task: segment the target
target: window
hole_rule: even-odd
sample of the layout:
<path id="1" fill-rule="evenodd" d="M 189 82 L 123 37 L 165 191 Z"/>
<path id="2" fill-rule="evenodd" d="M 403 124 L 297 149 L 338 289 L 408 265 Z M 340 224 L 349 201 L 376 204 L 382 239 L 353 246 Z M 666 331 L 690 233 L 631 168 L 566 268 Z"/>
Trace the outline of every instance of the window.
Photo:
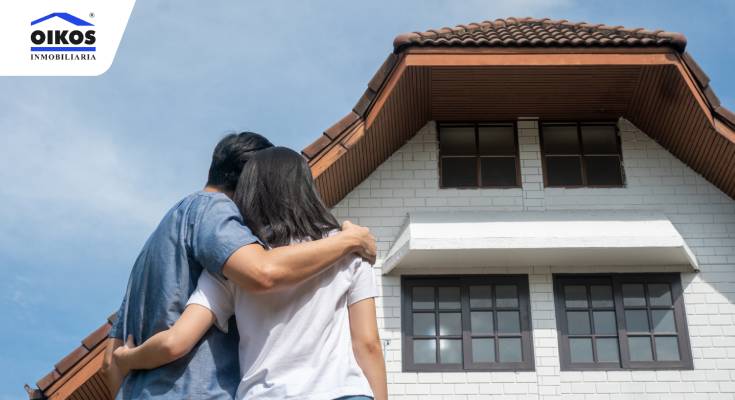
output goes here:
<path id="1" fill-rule="evenodd" d="M 403 300 L 402 307 L 403 363 L 404 371 L 533 370 L 533 360 L 527 276 L 502 276 L 424 277 L 402 277 Z"/>
<path id="2" fill-rule="evenodd" d="M 582 186 L 610 187 L 623 186 L 624 182 L 621 153 L 618 133 L 615 123 L 542 123 L 541 128 L 541 140 L 544 169 L 545 186 L 569 187 Z"/>
<path id="3" fill-rule="evenodd" d="M 488 124 L 440 124 L 439 129 L 440 169 L 440 188 L 474 188 L 481 187 L 485 188 L 520 187 L 517 137 L 514 123 L 504 123 Z"/>
<path id="4" fill-rule="evenodd" d="M 561 275 L 554 277 L 556 311 L 559 334 L 561 365 L 564 370 L 606 369 L 692 369 L 692 363 L 680 281 L 678 274 L 646 275 L 614 275 L 569 276 Z"/>

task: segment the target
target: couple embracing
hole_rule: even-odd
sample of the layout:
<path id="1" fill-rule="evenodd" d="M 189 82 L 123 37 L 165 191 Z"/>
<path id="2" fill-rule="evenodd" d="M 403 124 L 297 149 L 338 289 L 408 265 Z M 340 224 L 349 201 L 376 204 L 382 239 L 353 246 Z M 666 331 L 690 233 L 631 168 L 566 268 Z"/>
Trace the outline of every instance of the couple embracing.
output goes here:
<path id="1" fill-rule="evenodd" d="M 102 372 L 116 399 L 377 399 L 387 399 L 386 370 L 378 333 L 374 298 L 377 294 L 372 268 L 376 253 L 375 240 L 368 229 L 346 222 L 342 226 L 322 203 L 307 163 L 299 154 L 287 148 L 275 147 L 262 135 L 247 132 L 225 136 L 215 148 L 206 187 L 178 202 L 165 216 L 145 244 L 132 269 L 127 290 L 111 332 Z"/>

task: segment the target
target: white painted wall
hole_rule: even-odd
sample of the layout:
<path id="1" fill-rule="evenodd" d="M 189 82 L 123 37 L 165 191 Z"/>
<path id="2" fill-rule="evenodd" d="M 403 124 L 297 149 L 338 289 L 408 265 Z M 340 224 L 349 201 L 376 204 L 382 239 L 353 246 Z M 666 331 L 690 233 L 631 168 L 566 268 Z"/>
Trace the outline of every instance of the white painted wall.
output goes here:
<path id="1" fill-rule="evenodd" d="M 553 268 L 541 265 L 529 268 L 486 268 L 463 271 L 452 270 L 432 272 L 529 273 L 535 364 L 534 372 L 401 373 L 400 277 L 380 275 L 381 259 L 376 264 L 380 293 L 378 311 L 381 336 L 390 342 L 385 348 L 389 373 L 389 391 L 393 399 L 604 399 L 734 399 L 735 392 L 735 202 L 681 162 L 626 120 L 620 121 L 623 157 L 627 182 L 625 188 L 543 188 L 537 121 L 523 120 L 518 123 L 523 189 L 438 189 L 437 155 L 438 151 L 436 125 L 431 121 L 333 209 L 337 216 L 370 227 L 379 239 L 380 258 L 385 256 L 409 211 L 490 210 L 494 211 L 612 209 L 656 210 L 668 216 L 692 249 L 700 264 L 701 272 L 681 274 L 695 369 L 688 371 L 609 371 L 560 372 L 552 287 Z M 419 269 L 403 273 L 428 273 Z"/>

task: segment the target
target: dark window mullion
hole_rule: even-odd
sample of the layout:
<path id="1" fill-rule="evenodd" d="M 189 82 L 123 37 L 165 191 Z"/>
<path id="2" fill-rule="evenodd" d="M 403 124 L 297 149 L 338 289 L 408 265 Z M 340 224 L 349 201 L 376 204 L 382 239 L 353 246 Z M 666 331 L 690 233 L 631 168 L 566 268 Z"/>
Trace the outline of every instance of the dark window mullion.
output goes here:
<path id="1" fill-rule="evenodd" d="M 434 298 L 435 306 L 434 304 L 435 322 L 435 335 L 434 339 L 435 343 L 435 357 L 437 365 L 441 364 L 440 353 L 439 329 L 440 327 L 439 320 L 440 316 L 439 307 L 439 287 L 434 285 Z"/>
<path id="2" fill-rule="evenodd" d="M 648 321 L 650 338 L 652 359 L 654 362 L 658 361 L 658 357 L 656 348 L 653 319 L 652 316 L 652 311 L 650 303 L 650 295 L 648 286 L 648 282 L 643 282 L 644 294 L 645 301 L 646 305 L 646 312 Z"/>
<path id="3" fill-rule="evenodd" d="M 462 353 L 463 357 L 462 364 L 464 369 L 469 369 L 471 365 L 476 364 L 472 356 L 472 341 L 471 322 L 470 318 L 471 314 L 471 308 L 469 302 L 469 286 L 460 281 L 460 298 L 461 314 L 462 336 Z"/>
<path id="4" fill-rule="evenodd" d="M 585 155 L 580 123 L 576 123 L 580 156 L 580 164 L 581 168 L 580 169 L 582 183 L 583 187 L 588 185 L 586 160 L 584 156 Z"/>
<path id="5" fill-rule="evenodd" d="M 481 167 L 481 163 L 479 155 L 479 128 L 476 122 L 474 125 L 475 140 L 475 144 L 476 172 L 477 178 L 476 185 L 478 188 L 482 186 Z"/>
<path id="6" fill-rule="evenodd" d="M 494 352 L 495 362 L 498 363 L 499 361 L 499 353 L 500 349 L 499 347 L 498 324 L 497 311 L 498 313 L 497 300 L 497 284 L 492 284 L 492 298 L 493 314 L 492 312 L 493 320 L 493 334 L 494 342 L 493 341 L 494 348 Z"/>

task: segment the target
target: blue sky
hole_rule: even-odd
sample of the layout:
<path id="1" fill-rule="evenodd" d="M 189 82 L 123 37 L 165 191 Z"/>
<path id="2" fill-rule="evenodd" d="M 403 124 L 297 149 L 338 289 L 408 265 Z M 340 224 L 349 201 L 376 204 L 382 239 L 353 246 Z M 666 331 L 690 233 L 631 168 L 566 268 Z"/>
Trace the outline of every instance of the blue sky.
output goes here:
<path id="1" fill-rule="evenodd" d="M 735 50 L 732 23 L 735 18 L 735 3 L 729 0 L 648 2 L 644 1 L 547 0 L 467 1 L 325 1 L 275 2 L 221 1 L 164 0 L 137 3 L 112 68 L 100 78 L 0 78 L 0 197 L 4 200 L 0 212 L 0 293 L 0 400 L 24 398 L 23 383 L 33 384 L 117 308 L 137 252 L 164 212 L 179 198 L 203 186 L 213 145 L 227 132 L 250 129 L 267 135 L 274 143 L 300 149 L 351 109 L 376 69 L 391 50 L 392 38 L 400 33 L 510 16 L 548 17 L 683 32 L 689 39 L 688 48 L 712 79 L 712 83 L 724 105 L 735 109 L 735 82 L 732 78 Z"/>

